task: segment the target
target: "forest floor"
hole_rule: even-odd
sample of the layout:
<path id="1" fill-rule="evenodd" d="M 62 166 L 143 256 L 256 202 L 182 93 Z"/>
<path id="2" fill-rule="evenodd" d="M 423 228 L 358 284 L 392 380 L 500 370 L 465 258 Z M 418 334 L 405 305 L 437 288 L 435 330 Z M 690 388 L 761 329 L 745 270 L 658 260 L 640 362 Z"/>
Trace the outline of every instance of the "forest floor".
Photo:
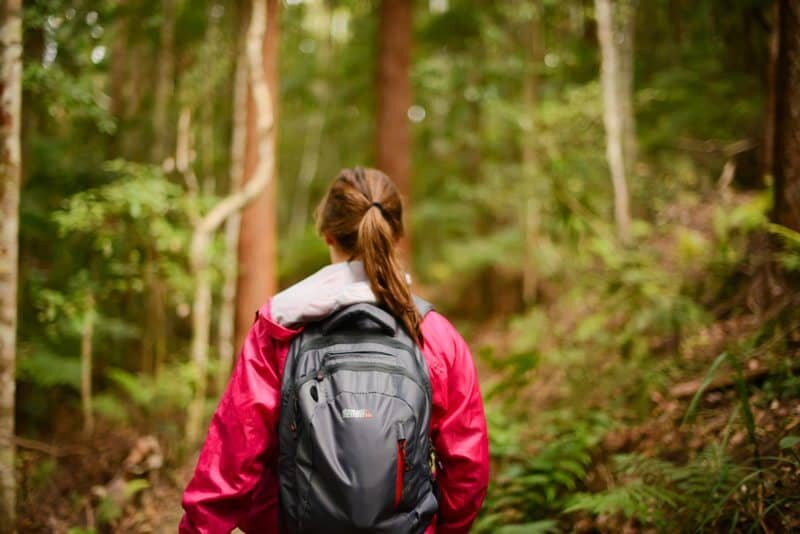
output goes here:
<path id="1" fill-rule="evenodd" d="M 112 428 L 100 428 L 95 440 L 67 447 L 55 447 L 33 443 L 23 444 L 20 452 L 26 485 L 21 532 L 88 533 L 94 524 L 111 523 L 113 532 L 152 533 L 175 532 L 182 514 L 180 506 L 181 494 L 193 470 L 194 457 L 181 466 L 161 465 L 160 448 L 130 431 L 121 432 Z M 722 375 L 711 382 L 705 390 L 702 402 L 704 409 L 697 423 L 688 428 L 681 423 L 692 397 L 701 385 L 704 376 L 698 375 L 674 383 L 667 395 L 653 393 L 650 416 L 642 422 L 609 432 L 596 451 L 586 483 L 587 489 L 602 489 L 612 484 L 610 461 L 615 454 L 636 452 L 684 462 L 690 452 L 701 450 L 706 444 L 720 441 L 727 430 L 731 412 L 736 409 L 737 393 L 729 376 Z M 760 453 L 765 456 L 776 454 L 780 437 L 800 431 L 800 398 L 764 403 L 762 391 L 754 388 L 750 403 L 759 435 Z M 647 532 L 620 516 L 570 514 L 560 525 L 576 532 Z M 707 348 L 733 336 L 741 336 L 757 327 L 757 321 L 739 319 L 734 322 L 719 322 L 709 327 Z M 763 383 L 769 376 L 769 365 L 756 354 L 747 363 L 748 378 L 756 384 Z M 745 430 L 739 428 L 726 439 L 735 453 L 744 456 L 751 454 Z M 800 473 L 787 467 L 784 483 L 788 488 L 800 488 Z M 800 529 L 800 510 L 785 510 L 793 516 L 793 528 Z M 130 487 L 130 479 L 148 479 L 147 486 Z M 763 525 L 763 531 L 781 532 L 780 528 Z M 714 351 L 702 350 L 697 353 L 708 354 Z M 485 332 L 482 338 L 493 337 Z M 76 529 L 75 525 L 89 526 Z"/>

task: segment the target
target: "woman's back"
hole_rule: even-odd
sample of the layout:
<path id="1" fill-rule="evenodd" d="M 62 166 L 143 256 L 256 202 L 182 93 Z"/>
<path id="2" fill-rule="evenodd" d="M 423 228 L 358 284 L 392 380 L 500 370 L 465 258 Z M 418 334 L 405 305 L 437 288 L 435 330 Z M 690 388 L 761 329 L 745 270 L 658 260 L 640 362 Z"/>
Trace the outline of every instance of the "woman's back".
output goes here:
<path id="1" fill-rule="evenodd" d="M 480 507 L 488 484 L 488 444 L 485 419 L 474 363 L 464 340 L 443 316 L 434 311 L 422 317 L 414 306 L 405 274 L 399 270 L 393 247 L 402 232 L 402 206 L 390 181 L 376 171 L 343 171 L 320 206 L 319 228 L 331 248 L 332 260 L 360 257 L 365 261 L 338 261 L 272 298 L 259 311 L 243 347 L 227 389 L 214 416 L 194 476 L 182 499 L 186 513 L 181 524 L 181 532 L 228 532 L 236 526 L 247 532 L 276 532 L 279 524 L 278 427 L 281 416 L 280 395 L 288 351 L 308 323 L 320 320 L 349 305 L 361 302 L 376 302 L 392 313 L 410 336 L 421 347 L 431 383 L 430 439 L 437 459 L 436 482 L 440 494 L 435 532 L 467 532 Z"/>

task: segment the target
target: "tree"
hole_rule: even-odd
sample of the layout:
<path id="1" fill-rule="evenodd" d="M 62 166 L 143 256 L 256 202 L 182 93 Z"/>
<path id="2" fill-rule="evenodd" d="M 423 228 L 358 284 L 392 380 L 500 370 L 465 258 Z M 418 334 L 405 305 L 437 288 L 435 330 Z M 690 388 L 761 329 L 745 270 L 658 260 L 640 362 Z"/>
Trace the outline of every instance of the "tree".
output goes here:
<path id="1" fill-rule="evenodd" d="M 792 0 L 778 0 L 776 27 L 778 43 L 775 71 L 774 104 L 774 122 L 772 170 L 774 181 L 774 198 L 773 221 L 796 231 L 800 231 L 800 4 Z"/>
<path id="2" fill-rule="evenodd" d="M 15 449 L 14 442 L 15 422 L 14 418 L 15 402 L 15 362 L 16 354 L 19 194 L 21 177 L 20 122 L 22 65 L 21 66 L 22 43 L 21 0 L 7 0 L 0 11 L 0 44 L 2 56 L 0 83 L 0 133 L 2 140 L 0 151 L 0 532 L 14 532 L 16 520 Z"/>
<path id="3" fill-rule="evenodd" d="M 377 111 L 375 139 L 376 139 L 376 165 L 395 182 L 404 200 L 407 214 L 411 198 L 410 155 L 410 134 L 407 114 L 411 104 L 411 87 L 409 75 L 412 40 L 412 0 L 383 0 L 380 9 L 380 22 L 378 38 Z M 410 247 L 409 225 L 405 223 L 406 237 L 401 244 L 401 253 L 408 263 Z"/>
<path id="4" fill-rule="evenodd" d="M 193 310 L 193 331 L 191 351 L 196 383 L 194 397 L 189 407 L 186 429 L 187 442 L 194 445 L 198 440 L 201 432 L 206 389 L 209 336 L 211 317 L 211 275 L 208 263 L 208 249 L 213 232 L 230 216 L 261 197 L 273 180 L 275 159 L 273 130 L 275 123 L 273 108 L 273 95 L 263 68 L 263 45 L 270 21 L 276 12 L 269 12 L 267 5 L 273 0 L 254 0 L 247 35 L 246 52 L 253 106 L 256 144 L 254 148 L 257 159 L 250 180 L 239 190 L 232 193 L 213 207 L 196 225 L 192 239 L 190 255 L 192 270 L 196 277 Z"/>
<path id="5" fill-rule="evenodd" d="M 174 0 L 162 0 L 162 13 L 163 19 L 160 32 L 160 44 L 158 58 L 158 70 L 154 98 L 154 112 L 153 123 L 154 133 L 152 151 L 154 161 L 158 163 L 167 155 L 168 151 L 170 118 L 169 114 L 170 102 L 174 91 L 175 65 L 175 21 L 176 17 Z"/>
<path id="6" fill-rule="evenodd" d="M 223 281 L 218 329 L 218 352 L 220 361 L 217 376 L 217 389 L 220 393 L 224 388 L 228 378 L 235 352 L 236 292 L 238 273 L 237 251 L 241 222 L 241 212 L 236 211 L 225 222 L 223 269 Z M 246 57 L 246 40 L 240 37 L 237 42 L 237 56 L 232 95 L 232 131 L 230 149 L 230 192 L 233 193 L 241 189 L 247 128 L 248 71 Z M 242 29 L 247 28 L 247 18 L 242 15 L 239 24 Z"/>
<path id="7" fill-rule="evenodd" d="M 624 243 L 630 240 L 630 215 L 628 186 L 627 181 L 636 158 L 635 127 L 633 112 L 633 41 L 634 7 L 631 0 L 595 0 L 598 35 L 602 58 L 601 76 L 604 111 L 604 123 L 607 137 L 606 144 L 606 156 L 611 174 L 614 193 L 614 213 L 619 237 Z"/>
<path id="8" fill-rule="evenodd" d="M 96 314 L 94 296 L 90 290 L 85 297 L 85 306 L 84 315 L 82 319 L 81 338 L 81 397 L 83 416 L 83 431 L 85 436 L 91 436 L 94 429 L 94 421 L 92 403 L 92 380 L 93 358 L 93 346 L 94 329 Z"/>
<path id="9" fill-rule="evenodd" d="M 518 30 L 521 35 L 521 49 L 527 52 L 530 65 L 523 79 L 522 89 L 523 93 L 524 110 L 531 132 L 521 140 L 521 150 L 523 170 L 527 179 L 531 182 L 535 180 L 537 161 L 533 138 L 536 134 L 536 121 L 535 110 L 539 98 L 540 76 L 540 67 L 544 61 L 544 38 L 542 30 L 542 14 L 539 6 L 531 6 L 527 18 Z M 536 262 L 532 256 L 536 249 L 540 231 L 540 208 L 538 199 L 531 195 L 525 200 L 521 218 L 524 230 L 526 255 L 522 275 L 522 285 L 523 299 L 527 302 L 531 302 L 535 296 L 537 284 Z"/>
<path id="10" fill-rule="evenodd" d="M 271 128 L 266 134 L 266 141 L 259 137 L 258 122 L 260 118 L 255 99 L 255 85 L 251 83 L 247 99 L 247 130 L 244 159 L 243 184 L 255 179 L 257 169 L 261 164 L 261 159 L 269 157 L 270 163 L 265 170 L 269 175 L 269 186 L 242 211 L 238 249 L 239 271 L 236 293 L 237 297 L 236 332 L 236 348 L 240 347 L 247 332 L 252 324 L 254 314 L 257 310 L 277 288 L 276 247 L 277 243 L 276 216 L 276 153 L 277 145 L 276 128 Z M 279 0 L 267 0 L 267 26 L 263 36 L 261 53 L 265 85 L 270 95 L 273 112 L 273 122 L 277 122 L 278 94 L 278 72 L 277 68 L 279 33 Z M 271 155 L 263 154 L 262 150 L 268 151 Z"/>

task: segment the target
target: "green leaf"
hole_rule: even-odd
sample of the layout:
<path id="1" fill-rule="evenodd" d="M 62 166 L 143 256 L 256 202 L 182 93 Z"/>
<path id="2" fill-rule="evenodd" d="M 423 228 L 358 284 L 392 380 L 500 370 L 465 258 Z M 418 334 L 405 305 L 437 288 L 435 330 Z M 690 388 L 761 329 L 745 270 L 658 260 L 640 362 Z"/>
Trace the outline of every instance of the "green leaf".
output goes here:
<path id="1" fill-rule="evenodd" d="M 780 449 L 790 449 L 800 444 L 800 436 L 786 436 L 780 440 L 779 445 Z"/>
<path id="2" fill-rule="evenodd" d="M 17 377 L 41 387 L 68 386 L 76 391 L 80 389 L 81 373 L 81 365 L 79 359 L 62 356 L 46 350 L 39 349 L 35 352 L 24 356 L 18 360 Z"/>
<path id="3" fill-rule="evenodd" d="M 720 366 L 728 357 L 727 352 L 723 352 L 716 358 L 707 372 L 700 386 L 692 399 L 682 422 L 682 425 L 690 421 L 695 417 L 700 400 L 704 392 L 711 382 L 716 372 Z"/>
<path id="4" fill-rule="evenodd" d="M 555 520 L 551 520 L 543 520 L 521 524 L 507 525 L 499 528 L 494 531 L 497 534 L 548 534 L 558 532 L 558 524 Z"/>
<path id="5" fill-rule="evenodd" d="M 141 478 L 137 478 L 131 480 L 126 483 L 125 490 L 126 497 L 130 498 L 134 496 L 138 493 L 150 487 L 149 482 L 145 479 Z"/>

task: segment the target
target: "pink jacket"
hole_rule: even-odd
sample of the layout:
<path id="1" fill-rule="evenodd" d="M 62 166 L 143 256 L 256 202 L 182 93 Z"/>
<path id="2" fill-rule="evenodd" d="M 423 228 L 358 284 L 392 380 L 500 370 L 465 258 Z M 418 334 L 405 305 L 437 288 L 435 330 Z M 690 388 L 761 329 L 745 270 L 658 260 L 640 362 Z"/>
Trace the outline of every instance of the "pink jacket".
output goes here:
<path id="1" fill-rule="evenodd" d="M 283 369 L 290 342 L 303 330 L 286 328 L 272 319 L 269 301 L 261 309 L 249 332 L 227 388 L 214 415 L 192 479 L 186 488 L 183 498 L 184 515 L 180 525 L 180 533 L 228 533 L 236 526 L 248 533 L 278 533 L 277 429 L 279 414 L 279 399 Z M 436 474 L 441 494 L 435 525 L 426 532 L 439 534 L 468 532 L 481 506 L 488 485 L 489 463 L 486 421 L 475 367 L 468 347 L 456 330 L 442 315 L 431 311 L 421 325 L 424 341 L 423 352 L 429 368 L 433 395 L 431 432 L 434 446 L 441 465 Z"/>

